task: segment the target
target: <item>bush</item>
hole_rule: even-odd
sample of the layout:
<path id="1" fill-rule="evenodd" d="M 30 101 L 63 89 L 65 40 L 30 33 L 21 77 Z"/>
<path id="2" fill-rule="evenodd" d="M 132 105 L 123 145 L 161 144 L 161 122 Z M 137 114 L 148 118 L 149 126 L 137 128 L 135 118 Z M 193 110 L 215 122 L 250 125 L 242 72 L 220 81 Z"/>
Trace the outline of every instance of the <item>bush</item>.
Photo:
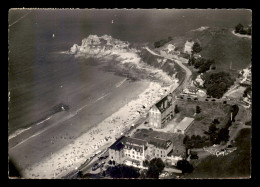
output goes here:
<path id="1" fill-rule="evenodd" d="M 190 159 L 198 159 L 199 158 L 197 154 L 197 152 L 192 151 L 191 154 Z"/>
<path id="2" fill-rule="evenodd" d="M 165 165 L 162 160 L 161 158 L 156 158 L 152 159 L 149 163 L 148 170 L 146 174 L 146 177 L 149 178 L 159 178 L 160 173 L 162 172 L 165 166 Z"/>
<path id="3" fill-rule="evenodd" d="M 180 112 L 179 109 L 178 105 L 175 105 L 174 111 L 175 113 L 179 113 Z"/>
<path id="4" fill-rule="evenodd" d="M 201 108 L 198 106 L 196 106 L 196 113 L 200 113 L 201 112 Z"/>
<path id="5" fill-rule="evenodd" d="M 196 41 L 193 45 L 192 50 L 193 53 L 197 53 L 201 52 L 202 49 L 199 43 L 197 42 Z"/>
<path id="6" fill-rule="evenodd" d="M 193 170 L 194 169 L 192 165 L 186 160 L 180 160 L 177 162 L 177 166 L 176 167 L 181 170 L 182 170 L 182 173 L 191 173 Z"/>

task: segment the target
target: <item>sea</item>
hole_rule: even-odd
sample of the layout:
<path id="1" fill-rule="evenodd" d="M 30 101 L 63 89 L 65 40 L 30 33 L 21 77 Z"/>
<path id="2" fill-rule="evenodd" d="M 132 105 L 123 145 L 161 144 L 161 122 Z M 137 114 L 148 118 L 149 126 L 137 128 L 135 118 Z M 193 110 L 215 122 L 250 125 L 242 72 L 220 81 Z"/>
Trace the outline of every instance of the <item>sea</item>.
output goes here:
<path id="1" fill-rule="evenodd" d="M 191 30 L 196 29 L 202 26 L 233 28 L 239 23 L 246 25 L 251 24 L 251 11 L 242 9 L 230 10 L 205 10 L 179 9 L 123 10 L 118 9 L 108 10 L 99 10 L 93 9 L 77 10 L 61 9 L 63 10 L 19 9 L 10 9 L 8 19 L 8 47 L 9 51 L 8 60 L 8 93 L 10 93 L 10 98 L 8 108 L 8 133 L 9 135 L 18 130 L 27 128 L 48 117 L 56 106 L 63 105 L 69 106 L 70 110 L 78 108 L 94 99 L 100 98 L 106 92 L 115 88 L 116 84 L 126 78 L 107 71 L 98 66 L 97 60 L 93 59 L 78 59 L 71 55 L 65 53 L 75 44 L 81 45 L 82 39 L 88 37 L 91 33 L 100 36 L 106 34 L 118 39 L 134 43 L 152 43 L 163 38 L 180 36 Z"/>

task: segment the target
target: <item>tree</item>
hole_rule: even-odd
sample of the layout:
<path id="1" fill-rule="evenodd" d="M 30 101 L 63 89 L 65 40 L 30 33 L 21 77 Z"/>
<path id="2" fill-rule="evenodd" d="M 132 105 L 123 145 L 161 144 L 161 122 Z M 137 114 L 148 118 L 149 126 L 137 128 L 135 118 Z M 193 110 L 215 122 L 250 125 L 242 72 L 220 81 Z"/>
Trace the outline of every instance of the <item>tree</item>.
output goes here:
<path id="1" fill-rule="evenodd" d="M 219 124 L 220 123 L 218 119 L 216 118 L 211 122 L 214 124 Z"/>
<path id="2" fill-rule="evenodd" d="M 178 105 L 175 105 L 174 111 L 175 113 L 179 113 L 179 110 Z"/>
<path id="3" fill-rule="evenodd" d="M 219 143 L 223 141 L 226 142 L 228 141 L 229 137 L 229 132 L 228 128 L 224 128 L 220 129 L 220 130 L 218 134 L 218 138 L 217 139 Z"/>
<path id="4" fill-rule="evenodd" d="M 243 25 L 239 23 L 235 28 L 235 33 L 239 33 L 244 29 Z"/>
<path id="5" fill-rule="evenodd" d="M 219 128 L 217 128 L 215 123 L 212 123 L 209 127 L 208 133 L 209 135 L 214 134 L 215 134 L 218 129 Z"/>
<path id="6" fill-rule="evenodd" d="M 184 146 L 187 142 L 188 140 L 189 142 L 189 136 L 187 135 L 186 134 L 183 140 L 183 142 Z"/>
<path id="7" fill-rule="evenodd" d="M 151 160 L 149 164 L 148 169 L 146 176 L 148 178 L 159 178 L 160 173 L 162 172 L 165 166 L 165 164 L 163 162 L 161 158 L 155 158 Z"/>
<path id="8" fill-rule="evenodd" d="M 201 112 L 201 109 L 197 104 L 196 108 L 196 112 L 197 114 Z"/>
<path id="9" fill-rule="evenodd" d="M 192 165 L 186 160 L 180 160 L 177 162 L 177 166 L 176 167 L 181 170 L 182 170 L 182 173 L 191 173 L 193 170 L 194 169 Z"/>
<path id="10" fill-rule="evenodd" d="M 198 159 L 199 158 L 197 154 L 197 152 L 193 151 L 191 153 L 190 159 Z"/>
<path id="11" fill-rule="evenodd" d="M 83 177 L 83 172 L 81 171 L 78 172 L 78 177 L 81 178 Z"/>
<path id="12" fill-rule="evenodd" d="M 149 166 L 149 162 L 150 161 L 147 160 L 143 161 L 143 165 L 144 167 L 148 167 Z"/>
<path id="13" fill-rule="evenodd" d="M 199 53 L 202 49 L 199 43 L 197 42 L 196 41 L 193 45 L 192 50 L 193 53 Z"/>

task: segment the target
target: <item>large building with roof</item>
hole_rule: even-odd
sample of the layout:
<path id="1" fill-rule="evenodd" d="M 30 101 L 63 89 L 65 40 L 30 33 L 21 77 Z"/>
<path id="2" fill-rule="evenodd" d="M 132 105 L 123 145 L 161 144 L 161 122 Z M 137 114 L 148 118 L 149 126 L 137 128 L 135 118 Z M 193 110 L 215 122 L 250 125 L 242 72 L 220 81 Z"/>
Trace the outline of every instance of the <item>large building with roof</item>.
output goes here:
<path id="1" fill-rule="evenodd" d="M 173 145 L 173 143 L 169 140 L 165 140 L 157 138 L 151 138 L 148 143 L 148 151 L 147 151 L 150 158 L 162 158 L 160 159 L 164 160 L 166 159 L 169 152 L 172 151 Z"/>
<path id="2" fill-rule="evenodd" d="M 110 160 L 114 160 L 115 162 L 120 164 L 126 161 L 126 160 L 131 161 L 136 163 L 136 165 L 142 165 L 142 162 L 145 160 L 147 147 L 147 142 L 139 139 L 122 136 L 123 137 L 121 137 L 109 147 L 109 158 Z"/>
<path id="3" fill-rule="evenodd" d="M 152 107 L 149 112 L 149 126 L 159 129 L 163 128 L 166 124 L 167 122 L 173 118 L 174 114 L 173 109 L 174 111 L 173 104 L 173 100 L 172 96 L 168 95 L 166 96 L 154 105 Z"/>
<path id="4" fill-rule="evenodd" d="M 181 121 L 181 122 L 176 125 L 174 129 L 174 133 L 176 133 L 185 134 L 186 130 L 191 126 L 194 121 L 194 118 L 186 117 Z"/>
<path id="5" fill-rule="evenodd" d="M 122 136 L 115 142 L 109 147 L 109 159 L 115 161 L 117 165 L 118 164 L 122 164 L 133 165 L 138 166 L 142 166 L 144 160 L 150 160 L 153 158 L 161 158 L 163 161 L 167 159 L 167 155 L 171 152 L 173 147 L 173 143 L 169 140 L 165 140 L 157 138 L 152 138 L 148 141 L 135 138 L 128 137 Z"/>

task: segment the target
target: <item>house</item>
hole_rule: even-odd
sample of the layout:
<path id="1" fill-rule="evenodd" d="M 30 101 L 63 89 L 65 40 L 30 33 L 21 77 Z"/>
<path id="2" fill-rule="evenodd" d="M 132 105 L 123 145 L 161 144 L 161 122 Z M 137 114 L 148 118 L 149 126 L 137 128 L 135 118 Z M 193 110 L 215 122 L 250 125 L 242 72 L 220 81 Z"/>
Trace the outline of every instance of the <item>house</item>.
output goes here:
<path id="1" fill-rule="evenodd" d="M 192 53 L 192 49 L 194 42 L 190 41 L 186 41 L 184 48 L 184 53 L 191 54 Z"/>
<path id="2" fill-rule="evenodd" d="M 181 160 L 183 160 L 186 156 L 186 150 L 185 146 L 176 144 L 177 145 L 174 145 L 172 150 L 167 154 L 167 158 L 166 160 L 168 163 L 169 164 L 176 166 L 178 161 Z"/>
<path id="3" fill-rule="evenodd" d="M 176 125 L 174 129 L 174 133 L 176 133 L 185 134 L 185 133 L 188 128 L 189 127 L 191 126 L 194 120 L 194 118 L 186 117 L 180 122 L 180 123 Z"/>
<path id="4" fill-rule="evenodd" d="M 128 137 L 122 136 L 115 142 L 109 147 L 109 159 L 115 161 L 116 164 L 122 164 L 131 165 L 137 167 L 143 167 L 143 161 L 147 160 L 151 160 L 153 158 L 161 158 L 164 162 L 166 159 L 168 154 L 172 151 L 173 145 L 173 143 L 169 140 L 165 140 L 157 138 L 152 138 L 148 140 L 148 141 L 135 138 Z"/>
<path id="5" fill-rule="evenodd" d="M 109 158 L 110 160 L 114 160 L 117 164 L 121 164 L 125 162 L 130 160 L 138 165 L 137 163 L 139 163 L 139 165 L 142 165 L 142 163 L 145 159 L 147 147 L 147 142 L 139 139 L 122 136 L 120 138 L 109 147 Z"/>
<path id="6" fill-rule="evenodd" d="M 164 127 L 167 122 L 172 119 L 173 115 L 174 115 L 173 110 L 173 101 L 172 96 L 168 95 L 169 96 L 166 96 L 154 105 L 152 107 L 149 112 L 149 126 L 160 129 Z"/>
<path id="7" fill-rule="evenodd" d="M 172 151 L 173 145 L 173 144 L 170 140 L 166 140 L 157 138 L 151 138 L 148 143 L 148 148 L 147 155 L 149 155 L 149 159 L 156 158 L 161 158 L 164 162 L 166 159 L 168 154 Z"/>

